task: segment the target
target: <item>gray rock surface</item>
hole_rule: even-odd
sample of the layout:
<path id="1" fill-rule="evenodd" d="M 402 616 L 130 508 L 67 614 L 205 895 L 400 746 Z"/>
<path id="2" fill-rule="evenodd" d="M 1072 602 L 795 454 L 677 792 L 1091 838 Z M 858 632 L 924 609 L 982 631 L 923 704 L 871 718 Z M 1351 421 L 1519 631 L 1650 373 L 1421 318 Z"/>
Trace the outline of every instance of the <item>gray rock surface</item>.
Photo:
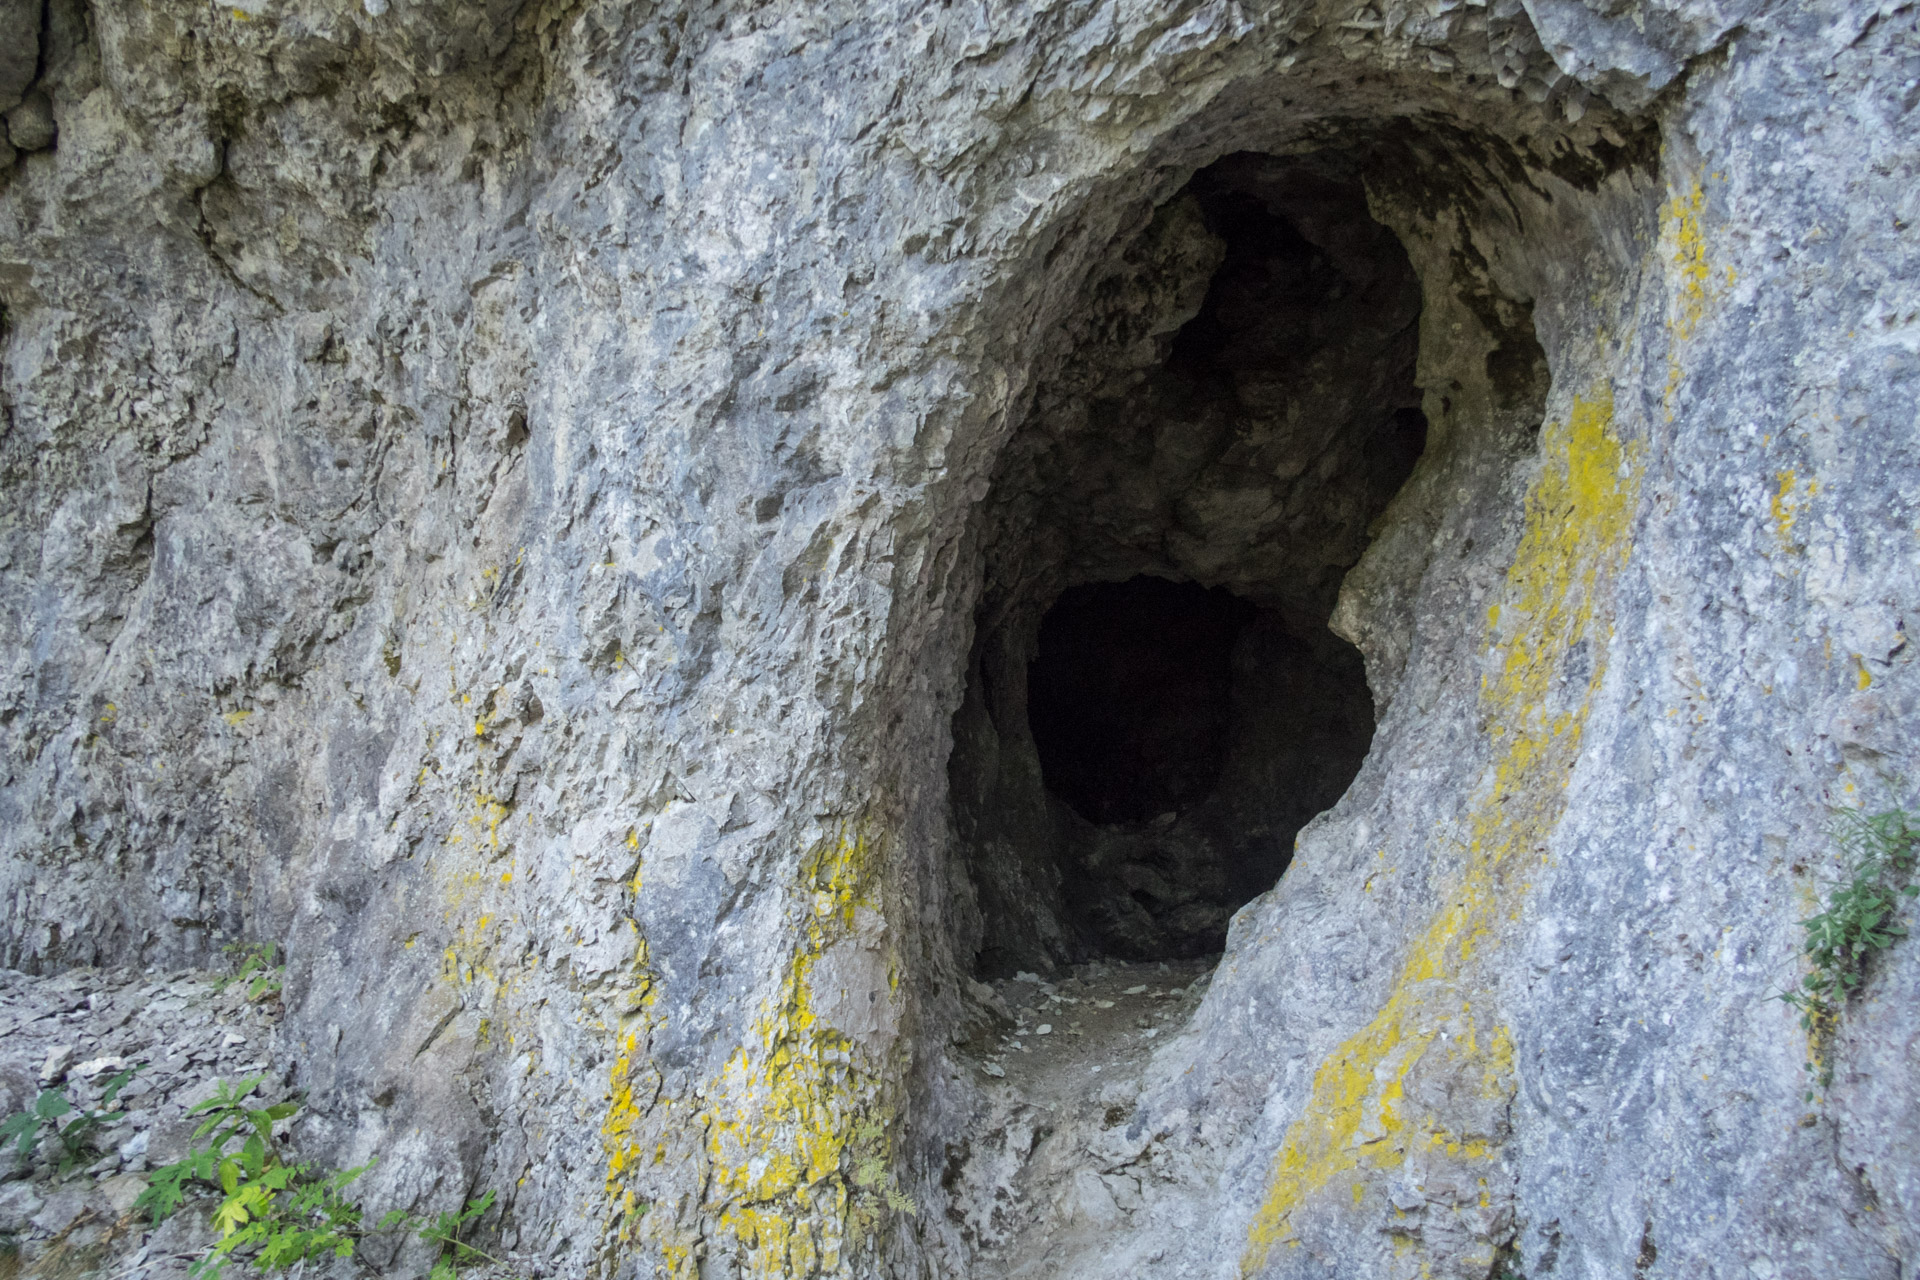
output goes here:
<path id="1" fill-rule="evenodd" d="M 1832 1087 L 1807 1093 L 1797 925 L 1837 870 L 1827 807 L 1914 804 L 1920 20 L 1912 6 L 1841 0 L 959 0 L 950 4 L 696 6 L 594 0 L 0 4 L 0 956 L 9 992 L 99 968 L 205 966 L 233 939 L 275 940 L 290 957 L 273 1071 L 308 1095 L 302 1158 L 342 1166 L 379 1155 L 368 1194 L 422 1213 L 492 1187 L 489 1239 L 531 1275 L 1869 1277 L 1908 1276 L 1920 1255 L 1919 947 L 1901 944 L 1876 965 L 1829 1041 Z M 1003 1040 L 1106 980 L 1068 896 L 1031 741 L 965 711 L 995 670 L 1017 674 L 1051 598 L 1092 578 L 1162 573 L 1255 594 L 1319 654 L 1364 663 L 1376 728 L 1339 802 L 1300 830 L 1284 876 L 1237 910 L 1211 981 L 1082 1029 L 1110 1039 L 1010 1067 Z M 1342 311 L 1168 409 L 1181 340 L 1231 263 L 1205 183 L 1246 163 L 1359 192 L 1334 221 L 1303 178 L 1254 195 L 1329 262 L 1356 244 L 1393 245 L 1412 297 Z M 1391 497 L 1371 492 L 1358 434 L 1418 404 L 1424 449 Z M 0 1089 L 30 1088 L 52 1044 L 112 1051 L 99 1009 L 63 1010 L 61 1034 L 0 1055 Z M 1215 812 L 1266 822 L 1273 800 L 1249 780 Z M 7 1221 L 65 1211 L 45 1189 L 0 1197 Z M 987 850 L 980 796 L 1028 805 Z M 976 966 L 999 929 L 1033 981 Z"/>

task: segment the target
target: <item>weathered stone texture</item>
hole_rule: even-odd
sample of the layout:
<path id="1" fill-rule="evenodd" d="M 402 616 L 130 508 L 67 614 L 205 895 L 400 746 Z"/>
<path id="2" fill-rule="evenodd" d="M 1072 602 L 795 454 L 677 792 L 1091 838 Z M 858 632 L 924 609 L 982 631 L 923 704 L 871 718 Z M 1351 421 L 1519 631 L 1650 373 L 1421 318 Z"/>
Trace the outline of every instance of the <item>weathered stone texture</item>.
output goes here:
<path id="1" fill-rule="evenodd" d="M 1920 944 L 1895 947 L 1840 1023 L 1833 1088 L 1805 1101 L 1807 1039 L 1776 993 L 1798 979 L 1798 924 L 1833 868 L 1827 805 L 1912 803 L 1920 314 L 1920 21 L 1911 5 L 1689 0 L 1216 0 L 713 5 L 417 0 L 0 4 L 0 769 L 0 963 L 41 975 L 92 964 L 205 965 L 228 938 L 274 938 L 290 955 L 280 1064 L 312 1098 L 312 1159 L 381 1157 L 373 1193 L 429 1211 L 498 1187 L 505 1244 L 559 1275 L 1061 1275 L 1903 1277 L 1920 1257 L 1920 1081 L 1912 1071 Z M 1206 998 L 1097 1132 L 1011 1099 L 962 1043 L 998 998 L 971 976 L 986 902 L 1035 897 L 975 858 L 947 792 L 977 632 L 1026 645 L 1052 590 L 1091 576 L 1173 571 L 1217 585 L 1264 555 L 1277 604 L 1360 647 L 1379 723 L 1369 757 L 1340 803 L 1304 829 L 1286 876 L 1240 911 Z M 1082 401 L 1150 383 L 1221 257 L 1181 194 L 1197 171 L 1246 151 L 1352 183 L 1419 280 L 1412 390 L 1428 423 L 1421 461 L 1377 517 L 1358 499 L 1310 533 L 1254 523 L 1212 489 L 1184 510 L 1211 534 L 1125 567 L 1041 535 L 1057 466 L 1097 459 Z M 1271 211 L 1332 257 L 1362 215 L 1323 225 L 1276 188 Z M 1045 1188 L 1019 1170 L 1052 1126 Z M 1259 467 L 1311 451 L 1283 432 Z"/>

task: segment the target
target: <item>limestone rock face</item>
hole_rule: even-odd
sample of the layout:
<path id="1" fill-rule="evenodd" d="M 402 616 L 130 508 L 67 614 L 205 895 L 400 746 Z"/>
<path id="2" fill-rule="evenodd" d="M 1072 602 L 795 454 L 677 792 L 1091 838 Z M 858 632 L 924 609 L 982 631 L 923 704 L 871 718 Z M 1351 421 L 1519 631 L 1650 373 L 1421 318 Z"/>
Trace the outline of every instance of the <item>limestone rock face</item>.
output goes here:
<path id="1" fill-rule="evenodd" d="M 1830 808 L 1914 806 L 1920 474 L 1920 12 L 1865 0 L 971 0 L 927 5 L 417 0 L 0 4 L 0 963 L 39 976 L 90 966 L 211 966 L 228 940 L 274 940 L 289 957 L 275 1068 L 309 1097 L 302 1158 L 342 1165 L 379 1155 L 368 1196 L 429 1213 L 493 1187 L 500 1246 L 559 1276 L 1907 1277 L 1920 1255 L 1920 943 L 1896 943 L 1816 1044 L 1777 995 L 1801 977 L 1800 926 L 1839 872 Z M 1070 813 L 1026 721 L 1025 681 L 1047 610 L 1069 588 L 1142 575 L 1231 591 L 1262 618 L 1224 667 L 1243 683 L 1213 798 L 1141 821 Z M 1323 704 L 1371 745 L 1337 767 L 1257 708 Z M 1148 921 L 1120 969 L 1087 902 Z M 1218 965 L 1150 947 L 1225 932 Z"/>

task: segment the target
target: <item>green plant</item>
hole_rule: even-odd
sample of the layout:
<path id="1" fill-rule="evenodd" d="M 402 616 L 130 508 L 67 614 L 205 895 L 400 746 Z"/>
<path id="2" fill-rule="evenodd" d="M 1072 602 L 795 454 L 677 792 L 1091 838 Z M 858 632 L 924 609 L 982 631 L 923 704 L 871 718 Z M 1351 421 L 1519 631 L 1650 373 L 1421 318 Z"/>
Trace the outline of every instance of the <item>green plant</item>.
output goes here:
<path id="1" fill-rule="evenodd" d="M 201 1184 L 218 1189 L 224 1197 L 213 1216 L 221 1237 L 189 1271 L 194 1278 L 217 1277 L 236 1255 L 248 1255 L 261 1270 L 278 1270 L 322 1254 L 349 1257 L 359 1234 L 360 1208 L 345 1198 L 344 1189 L 371 1165 L 317 1175 L 310 1165 L 283 1162 L 272 1130 L 298 1111 L 300 1103 L 290 1100 L 263 1107 L 247 1105 L 264 1078 L 257 1074 L 235 1086 L 219 1080 L 215 1095 L 190 1109 L 189 1115 L 204 1115 L 185 1158 L 156 1170 L 134 1208 L 146 1210 L 156 1225 L 172 1214 Z"/>
<path id="2" fill-rule="evenodd" d="M 234 1257 L 244 1257 L 260 1272 L 283 1271 L 302 1261 L 327 1254 L 347 1258 L 370 1232 L 362 1226 L 363 1210 L 346 1196 L 346 1189 L 373 1165 L 324 1172 L 282 1160 L 273 1129 L 299 1112 L 300 1101 L 288 1100 L 268 1106 L 249 1105 L 264 1076 L 255 1075 L 234 1086 L 219 1080 L 215 1095 L 192 1108 L 189 1114 L 204 1115 L 186 1157 L 154 1172 L 149 1185 L 136 1202 L 158 1225 L 203 1187 L 223 1196 L 212 1217 L 221 1237 L 188 1271 L 195 1280 L 215 1280 Z M 496 1193 L 489 1191 L 463 1208 L 428 1220 L 400 1212 L 388 1213 L 374 1230 L 418 1229 L 421 1239 L 441 1246 L 429 1280 L 457 1280 L 459 1266 L 476 1258 L 500 1261 L 459 1238 L 461 1230 L 481 1218 L 493 1205 Z"/>
<path id="3" fill-rule="evenodd" d="M 495 1192 L 489 1189 L 483 1196 L 468 1202 L 463 1209 L 441 1213 L 429 1222 L 397 1211 L 387 1214 L 380 1223 L 383 1229 L 418 1226 L 420 1239 L 441 1246 L 428 1280 L 457 1280 L 459 1264 L 476 1258 L 497 1263 L 501 1260 L 459 1239 L 459 1231 L 484 1215 L 494 1204 Z"/>
<path id="4" fill-rule="evenodd" d="M 1920 827 L 1912 813 L 1899 807 L 1871 813 L 1859 808 L 1833 809 L 1833 835 L 1844 870 L 1819 912 L 1802 920 L 1803 951 L 1810 967 L 1797 989 L 1781 993 L 1780 998 L 1800 1011 L 1802 1027 L 1809 1033 L 1811 1054 L 1808 1066 L 1822 1089 L 1832 1082 L 1830 1038 L 1841 1009 L 1865 980 L 1870 959 L 1908 933 L 1896 918 L 1902 899 L 1920 895 L 1920 888 L 1906 884 L 1920 852 Z"/>
<path id="5" fill-rule="evenodd" d="M 886 1162 L 878 1152 L 884 1149 L 873 1145 L 885 1142 L 884 1128 L 876 1122 L 869 1121 L 857 1127 L 854 1132 L 856 1142 L 867 1148 L 867 1153 L 856 1158 L 852 1179 L 856 1186 L 871 1193 L 873 1188 L 879 1187 L 881 1196 L 889 1207 L 898 1212 L 917 1214 L 917 1205 L 911 1196 L 897 1188 L 894 1184 Z"/>
<path id="6" fill-rule="evenodd" d="M 60 1088 L 44 1088 L 29 1109 L 9 1117 L 0 1124 L 0 1143 L 15 1142 L 18 1157 L 29 1157 L 45 1133 L 51 1133 L 59 1142 L 58 1176 L 64 1177 L 100 1154 L 95 1145 L 96 1134 L 115 1113 L 114 1104 L 120 1092 L 144 1066 L 138 1065 L 113 1075 L 103 1090 L 102 1105 L 98 1108 L 77 1108 Z"/>
<path id="7" fill-rule="evenodd" d="M 220 991 L 237 982 L 247 983 L 249 1003 L 281 994 L 284 964 L 276 964 L 277 946 L 271 942 L 236 941 L 225 945 L 223 952 L 238 959 L 238 967 L 235 974 L 215 980 L 215 989 Z"/>

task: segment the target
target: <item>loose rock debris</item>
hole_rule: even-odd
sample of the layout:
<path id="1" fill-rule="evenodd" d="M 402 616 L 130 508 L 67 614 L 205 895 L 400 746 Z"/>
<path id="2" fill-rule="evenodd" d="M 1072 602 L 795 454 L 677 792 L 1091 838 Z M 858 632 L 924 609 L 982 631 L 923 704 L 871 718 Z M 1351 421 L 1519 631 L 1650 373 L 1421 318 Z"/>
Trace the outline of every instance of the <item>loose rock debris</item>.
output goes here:
<path id="1" fill-rule="evenodd" d="M 979 1024 L 958 1057 L 976 1068 L 987 1114 L 973 1129 L 987 1138 L 953 1155 L 953 1203 L 989 1275 L 1045 1277 L 1058 1237 L 1111 1226 L 1143 1204 L 1142 1180 L 1166 1179 L 1173 1171 L 1154 1134 L 1130 1131 L 1147 1068 L 1154 1052 L 1185 1027 L 1210 983 L 1213 959 L 1140 963 L 1092 962 L 1055 981 L 1027 971 L 994 983 L 973 982 L 972 994 L 994 1024 Z"/>

